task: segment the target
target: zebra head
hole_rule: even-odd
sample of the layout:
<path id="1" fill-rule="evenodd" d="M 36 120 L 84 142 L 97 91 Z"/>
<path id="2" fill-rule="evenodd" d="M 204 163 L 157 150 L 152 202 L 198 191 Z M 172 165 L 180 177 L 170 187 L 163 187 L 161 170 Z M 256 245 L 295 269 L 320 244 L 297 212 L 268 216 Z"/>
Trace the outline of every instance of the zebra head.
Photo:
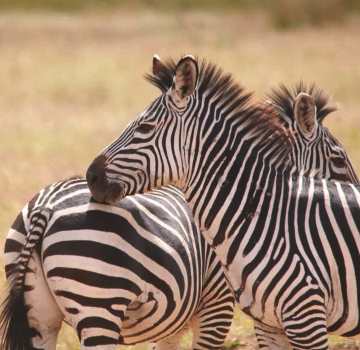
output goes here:
<path id="1" fill-rule="evenodd" d="M 329 98 L 322 90 L 313 85 L 307 87 L 301 82 L 292 90 L 283 85 L 279 88 L 272 91 L 267 102 L 274 106 L 283 121 L 284 125 L 288 132 L 292 142 L 291 153 L 293 169 L 294 172 L 317 178 L 323 178 L 331 180 L 344 181 L 355 183 L 360 183 L 348 156 L 342 145 L 322 123 L 326 116 L 337 109 L 328 105 Z"/>
<path id="2" fill-rule="evenodd" d="M 88 169 L 86 175 L 89 187 L 95 200 L 102 202 L 112 203 L 126 195 L 145 192 L 153 188 L 168 184 L 178 185 L 185 175 L 187 167 L 186 158 L 186 142 L 183 130 L 187 115 L 194 109 L 195 93 L 199 72 L 197 60 L 191 55 L 183 57 L 176 65 L 172 60 L 164 64 L 157 55 L 153 57 L 153 75 L 147 75 L 146 79 L 159 88 L 162 94 L 151 103 L 136 119 L 128 125 L 119 138 L 106 148 L 92 163 Z"/>

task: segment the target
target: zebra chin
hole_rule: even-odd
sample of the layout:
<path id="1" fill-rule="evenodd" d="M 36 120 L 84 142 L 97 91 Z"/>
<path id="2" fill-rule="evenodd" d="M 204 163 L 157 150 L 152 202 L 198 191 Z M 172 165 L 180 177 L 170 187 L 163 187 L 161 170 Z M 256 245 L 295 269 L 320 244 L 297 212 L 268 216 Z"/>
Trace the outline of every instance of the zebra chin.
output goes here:
<path id="1" fill-rule="evenodd" d="M 119 183 L 108 183 L 107 185 L 103 186 L 101 187 L 103 188 L 90 188 L 90 191 L 92 195 L 93 200 L 100 203 L 108 204 L 113 205 L 117 203 L 122 199 L 125 197 L 125 189 L 123 185 Z"/>
<path id="2" fill-rule="evenodd" d="M 94 200 L 97 202 L 109 204 L 114 204 L 120 200 L 125 196 L 125 187 L 123 183 L 119 182 L 115 182 L 108 179 L 105 169 L 106 157 L 102 155 L 100 155 L 92 162 L 88 169 L 86 173 L 86 178 L 88 185 L 90 191 Z"/>

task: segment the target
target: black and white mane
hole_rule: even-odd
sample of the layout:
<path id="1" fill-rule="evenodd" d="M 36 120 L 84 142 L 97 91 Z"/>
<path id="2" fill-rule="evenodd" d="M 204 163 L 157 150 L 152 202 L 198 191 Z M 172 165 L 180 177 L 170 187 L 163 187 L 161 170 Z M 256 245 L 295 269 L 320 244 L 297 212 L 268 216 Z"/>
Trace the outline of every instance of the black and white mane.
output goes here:
<path id="1" fill-rule="evenodd" d="M 285 157 L 278 157 L 285 160 L 286 156 L 291 150 L 291 146 L 289 140 L 289 136 L 286 131 L 282 126 L 283 122 L 275 106 L 267 104 L 259 103 L 253 97 L 253 93 L 246 91 L 244 87 L 235 82 L 231 74 L 224 73 L 222 69 L 215 64 L 204 60 L 198 61 L 199 71 L 199 76 L 197 88 L 197 92 L 200 96 L 205 95 L 217 100 L 218 105 L 226 106 L 226 112 L 220 117 L 228 119 L 235 123 L 242 123 L 246 124 L 246 128 L 252 129 L 257 138 L 258 145 L 262 146 L 269 146 L 277 148 Z M 171 59 L 162 62 L 162 66 L 157 74 L 146 74 L 145 79 L 158 88 L 164 93 L 172 86 L 176 67 L 175 61 Z M 283 165 L 288 168 L 288 161 L 286 160 Z"/>
<path id="2" fill-rule="evenodd" d="M 337 110 L 337 108 L 330 104 L 330 99 L 327 93 L 326 93 L 314 83 L 308 85 L 301 81 L 294 86 L 295 87 L 289 88 L 285 84 L 281 84 L 278 88 L 274 88 L 267 96 L 267 102 L 269 102 L 276 107 L 279 111 L 283 112 L 286 116 L 294 120 L 295 119 L 294 110 L 294 104 L 295 100 L 299 93 L 304 92 L 308 94 L 314 98 L 315 103 L 317 112 L 316 116 L 319 123 L 322 123 L 326 116 L 333 112 Z"/>

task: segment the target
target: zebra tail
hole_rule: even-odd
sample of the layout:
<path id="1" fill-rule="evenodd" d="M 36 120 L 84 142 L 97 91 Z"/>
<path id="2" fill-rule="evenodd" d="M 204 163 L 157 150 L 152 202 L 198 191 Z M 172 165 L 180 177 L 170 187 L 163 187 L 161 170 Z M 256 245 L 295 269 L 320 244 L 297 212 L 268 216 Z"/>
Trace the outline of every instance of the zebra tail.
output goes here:
<path id="1" fill-rule="evenodd" d="M 31 331 L 28 323 L 27 314 L 27 310 L 24 299 L 24 293 L 17 291 L 16 293 L 11 286 L 9 292 L 3 303 L 0 317 L 0 327 L 1 337 L 0 348 L 3 350 L 28 350 L 32 349 L 31 344 Z"/>
<path id="2" fill-rule="evenodd" d="M 36 210 L 31 214 L 30 221 L 30 227 L 29 232 L 26 237 L 26 241 L 22 249 L 15 266 L 12 274 L 8 279 L 8 293 L 1 305 L 0 320 L 0 350 L 32 350 L 31 339 L 33 333 L 29 325 L 27 314 L 28 308 L 25 304 L 24 294 L 26 290 L 31 290 L 32 286 L 26 286 L 25 283 L 26 272 L 28 272 L 28 264 L 33 251 L 37 244 L 41 242 L 43 234 L 52 215 L 52 211 L 48 208 Z"/>

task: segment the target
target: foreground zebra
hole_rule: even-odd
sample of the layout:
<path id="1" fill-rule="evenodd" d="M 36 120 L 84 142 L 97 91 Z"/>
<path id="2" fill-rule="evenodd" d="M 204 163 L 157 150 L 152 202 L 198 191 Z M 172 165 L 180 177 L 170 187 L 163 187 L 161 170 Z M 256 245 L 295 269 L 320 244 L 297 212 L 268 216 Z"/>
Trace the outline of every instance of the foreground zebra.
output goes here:
<path id="1" fill-rule="evenodd" d="M 290 149 L 287 135 L 274 118 L 272 111 L 252 104 L 249 95 L 213 64 L 199 63 L 189 55 L 179 61 L 171 77 L 165 72 L 161 79 L 154 79 L 158 85 L 166 86 L 162 95 L 158 98 L 108 147 L 94 160 L 87 173 L 88 182 L 95 199 L 102 202 L 112 202 L 131 194 L 147 191 L 160 185 L 175 184 L 181 188 L 192 210 L 196 222 L 222 262 L 238 303 L 245 312 L 255 320 L 257 338 L 261 348 L 280 349 L 291 347 L 295 349 L 328 349 L 328 332 L 349 336 L 360 335 L 360 206 L 360 189 L 358 185 L 316 179 L 304 176 L 289 175 L 288 162 Z"/>
<path id="2" fill-rule="evenodd" d="M 173 349 L 178 347 L 179 331 L 191 318 L 195 335 L 194 349 L 214 349 L 221 346 L 230 326 L 233 310 L 232 295 L 226 284 L 218 263 L 192 222 L 181 195 L 175 188 L 166 188 L 153 193 L 126 199 L 118 206 L 112 208 L 89 202 L 89 192 L 83 179 L 72 179 L 54 184 L 43 190 L 27 205 L 19 216 L 8 236 L 5 249 L 8 277 L 13 271 L 21 249 L 25 246 L 20 256 L 20 272 L 16 281 L 20 292 L 26 277 L 26 285 L 33 288 L 25 293 L 26 304 L 32 306 L 28 313 L 30 324 L 34 329 L 33 340 L 35 348 L 54 349 L 57 333 L 63 318 L 77 330 L 84 348 L 110 342 L 132 344 L 147 340 L 155 341 L 160 339 L 159 348 Z M 269 95 L 269 102 L 292 141 L 291 163 L 294 170 L 305 172 L 312 170 L 314 175 L 344 180 L 357 180 L 344 150 L 324 127 L 318 124 L 332 109 L 328 107 L 326 98 L 322 92 L 313 87 L 307 89 L 300 83 L 293 93 L 284 87 Z M 115 280 L 108 277 L 116 271 L 123 290 L 117 293 L 125 300 L 117 304 L 117 311 L 111 318 L 104 302 L 106 290 Z M 97 282 L 96 288 L 101 289 L 101 298 L 94 299 L 96 275 L 89 270 L 102 272 L 101 282 Z M 154 70 L 160 79 L 168 69 L 155 59 Z M 121 272 L 115 258 L 110 262 L 108 257 L 116 247 L 116 255 L 123 257 Z M 30 272 L 24 273 L 33 247 L 43 239 L 30 263 Z M 166 318 L 160 309 L 160 304 L 168 305 Z M 47 274 L 45 281 L 41 269 L 42 263 Z M 94 320 L 94 302 L 99 310 Z M 125 320 L 122 325 L 115 321 L 118 317 Z M 5 338 L 9 342 L 2 345 L 12 349 L 10 340 Z M 47 285 L 52 289 L 56 303 L 49 292 Z M 106 272 L 105 264 L 109 265 L 113 272 Z M 159 278 L 164 279 L 165 285 L 159 286 Z M 174 266 L 167 270 L 159 266 L 159 260 L 164 267 Z M 150 245 L 149 241 L 156 239 L 156 244 Z M 132 255 L 137 257 L 137 263 L 132 259 Z M 138 291 L 132 291 L 135 284 Z M 121 329 L 121 339 L 117 338 Z M 138 271 L 141 262 L 144 266 Z M 126 279 L 131 285 L 123 283 Z M 41 254 L 43 261 L 38 260 Z"/>
<path id="3" fill-rule="evenodd" d="M 1 349 L 27 349 L 30 335 L 35 349 L 55 349 L 57 335 L 63 319 L 77 330 L 83 349 L 96 348 L 100 344 L 104 350 L 110 339 L 118 344 L 134 344 L 146 341 L 158 342 L 158 349 L 178 349 L 182 329 L 188 323 L 194 333 L 193 349 L 216 349 L 222 346 L 232 322 L 234 302 L 232 293 L 226 283 L 220 264 L 194 224 L 188 208 L 180 191 L 172 186 L 148 194 L 135 196 L 124 200 L 117 206 L 110 207 L 91 202 L 87 184 L 84 179 L 74 178 L 54 184 L 40 191 L 19 215 L 7 237 L 5 248 L 6 270 L 8 276 L 13 273 L 17 261 L 21 261 L 19 277 L 16 288 L 25 288 L 25 304 L 32 306 L 27 314 L 22 309 L 22 327 L 26 330 L 26 316 L 33 331 L 28 337 L 5 340 Z M 42 245 L 38 247 L 29 264 L 23 263 L 30 254 L 28 245 L 40 240 L 37 234 L 41 235 Z M 18 319 L 12 326 L 16 334 L 20 324 Z M 26 275 L 22 274 L 27 265 L 29 269 Z M 20 307 L 21 297 L 18 301 Z"/>

